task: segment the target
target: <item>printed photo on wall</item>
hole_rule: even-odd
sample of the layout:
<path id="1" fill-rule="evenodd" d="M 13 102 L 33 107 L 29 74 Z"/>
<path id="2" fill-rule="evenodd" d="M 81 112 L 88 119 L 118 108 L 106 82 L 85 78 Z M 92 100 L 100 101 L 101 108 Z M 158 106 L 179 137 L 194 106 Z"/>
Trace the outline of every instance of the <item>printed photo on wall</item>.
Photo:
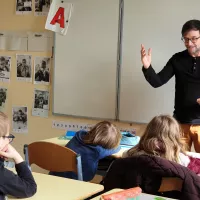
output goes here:
<path id="1" fill-rule="evenodd" d="M 48 117 L 49 103 L 49 91 L 45 90 L 43 90 L 35 89 L 34 92 L 34 103 L 32 111 L 32 114 L 33 116 Z"/>
<path id="2" fill-rule="evenodd" d="M 35 0 L 35 15 L 38 16 L 47 16 L 50 8 L 51 1 L 49 0 Z"/>
<path id="3" fill-rule="evenodd" d="M 50 77 L 50 57 L 35 57 L 34 66 L 34 84 L 42 84 L 49 85 Z"/>
<path id="4" fill-rule="evenodd" d="M 31 82 L 32 80 L 32 56 L 30 55 L 16 55 L 17 65 L 17 80 L 22 81 Z"/>
<path id="5" fill-rule="evenodd" d="M 7 88 L 1 87 L 0 88 L 0 111 L 3 112 L 5 111 L 5 107 L 7 98 Z"/>
<path id="6" fill-rule="evenodd" d="M 32 0 L 16 0 L 16 14 L 22 15 L 25 14 L 30 14 L 32 11 Z"/>
<path id="7" fill-rule="evenodd" d="M 11 63 L 11 57 L 9 56 L 0 56 L 0 81 L 4 82 L 8 82 L 10 81 L 10 77 Z"/>
<path id="8" fill-rule="evenodd" d="M 13 132 L 18 133 L 27 133 L 28 131 L 28 111 L 27 107 L 23 106 L 19 107 L 20 106 L 16 106 L 12 107 L 12 124 Z"/>

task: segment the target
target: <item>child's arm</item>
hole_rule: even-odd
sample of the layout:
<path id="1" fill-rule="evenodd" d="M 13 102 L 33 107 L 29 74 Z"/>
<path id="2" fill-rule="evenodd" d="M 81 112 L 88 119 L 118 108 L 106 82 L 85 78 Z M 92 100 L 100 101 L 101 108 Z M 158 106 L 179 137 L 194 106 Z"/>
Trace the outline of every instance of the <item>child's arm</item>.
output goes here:
<path id="1" fill-rule="evenodd" d="M 104 192 L 105 192 L 115 188 L 121 188 L 123 179 L 124 177 L 124 167 L 121 163 L 121 160 L 123 159 L 116 159 L 111 165 L 109 168 L 109 169 L 104 179 L 103 178 Z"/>
<path id="2" fill-rule="evenodd" d="M 37 187 L 37 186 L 32 175 L 32 174 L 27 165 L 23 160 L 23 159 L 17 151 L 10 145 L 8 145 L 7 148 L 6 152 L 4 152 L 0 151 L 0 155 L 5 156 L 3 157 L 11 158 L 14 160 L 17 173 L 17 175 L 2 166 L 0 166 L 0 178 L 1 176 L 0 183 L 0 192 L 6 195 L 9 195 L 14 196 L 20 198 L 24 198 L 32 196 L 36 193 Z"/>
<path id="3" fill-rule="evenodd" d="M 112 156 L 117 157 L 117 158 L 122 156 L 123 151 L 119 145 L 117 148 L 113 149 L 107 149 L 100 147 L 99 150 L 100 155 L 99 159 L 102 159 L 108 156 Z"/>

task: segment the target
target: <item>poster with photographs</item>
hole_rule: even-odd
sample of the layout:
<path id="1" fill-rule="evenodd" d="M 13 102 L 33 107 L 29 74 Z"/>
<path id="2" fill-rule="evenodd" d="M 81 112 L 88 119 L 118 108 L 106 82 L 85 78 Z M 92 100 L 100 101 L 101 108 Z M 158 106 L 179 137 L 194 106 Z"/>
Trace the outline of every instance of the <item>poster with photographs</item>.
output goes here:
<path id="1" fill-rule="evenodd" d="M 35 0 L 35 15 L 38 16 L 47 16 L 50 8 L 51 0 Z"/>
<path id="2" fill-rule="evenodd" d="M 34 84 L 42 84 L 49 85 L 50 77 L 50 57 L 35 57 L 34 64 Z"/>
<path id="3" fill-rule="evenodd" d="M 31 82 L 32 80 L 32 56 L 30 55 L 16 55 L 17 65 L 17 79 L 18 81 L 22 81 Z"/>
<path id="4" fill-rule="evenodd" d="M 0 56 L 0 81 L 5 82 L 9 82 L 10 80 L 11 63 L 11 57 L 9 56 Z"/>
<path id="5" fill-rule="evenodd" d="M 28 108 L 24 106 L 18 107 L 20 106 L 17 106 L 12 108 L 12 124 L 13 132 L 18 133 L 27 133 L 28 131 Z"/>
<path id="6" fill-rule="evenodd" d="M 30 14 L 32 11 L 32 0 L 16 0 L 16 14 L 21 15 L 26 14 Z"/>
<path id="7" fill-rule="evenodd" d="M 32 111 L 32 114 L 33 116 L 48 117 L 49 103 L 49 91 L 45 90 L 43 90 L 35 89 L 34 92 L 34 103 Z"/>
<path id="8" fill-rule="evenodd" d="M 5 106 L 7 98 L 7 88 L 1 87 L 0 88 L 0 111 L 3 112 L 5 111 Z"/>

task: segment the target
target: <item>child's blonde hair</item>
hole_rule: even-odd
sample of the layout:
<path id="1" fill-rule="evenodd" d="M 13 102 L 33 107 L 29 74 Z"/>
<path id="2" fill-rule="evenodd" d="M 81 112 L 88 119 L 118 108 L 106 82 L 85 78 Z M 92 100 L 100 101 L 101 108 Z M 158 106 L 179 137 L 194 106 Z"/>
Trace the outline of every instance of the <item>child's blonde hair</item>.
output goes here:
<path id="1" fill-rule="evenodd" d="M 119 144 L 122 136 L 120 132 L 115 125 L 108 121 L 103 121 L 98 123 L 84 136 L 83 141 L 87 144 L 99 145 L 107 149 L 112 149 L 118 147 Z"/>
<path id="2" fill-rule="evenodd" d="M 184 146 L 181 140 L 182 132 L 180 127 L 177 121 L 172 117 L 168 115 L 160 115 L 155 117 L 151 120 L 147 126 L 143 136 L 142 136 L 140 141 L 139 144 L 134 147 L 128 151 L 128 156 L 132 156 L 137 154 L 139 152 L 143 151 L 144 153 L 162 157 L 171 161 L 173 161 L 179 163 L 179 154 L 180 152 L 184 153 Z"/>
<path id="3" fill-rule="evenodd" d="M 0 112 L 0 137 L 5 136 L 8 132 L 9 127 L 10 123 L 8 118 L 7 115 L 2 112 Z"/>

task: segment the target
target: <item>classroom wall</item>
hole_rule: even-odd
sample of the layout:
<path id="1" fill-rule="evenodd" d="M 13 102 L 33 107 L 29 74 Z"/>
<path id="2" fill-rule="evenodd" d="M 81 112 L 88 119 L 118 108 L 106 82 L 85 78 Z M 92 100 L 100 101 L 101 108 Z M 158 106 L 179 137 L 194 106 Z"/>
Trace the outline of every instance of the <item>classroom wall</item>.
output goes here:
<path id="1" fill-rule="evenodd" d="M 12 106 L 28 106 L 28 134 L 15 134 L 16 138 L 13 143 L 13 146 L 23 155 L 23 145 L 28 144 L 34 141 L 45 139 L 62 135 L 64 134 L 64 130 L 54 129 L 52 127 L 52 120 L 62 121 L 66 121 L 93 124 L 97 122 L 96 120 L 89 120 L 76 118 L 72 118 L 60 116 L 53 116 L 51 102 L 52 104 L 52 83 L 48 86 L 38 85 L 34 85 L 33 83 L 25 82 L 18 82 L 16 79 L 16 54 L 31 54 L 33 57 L 38 56 L 50 56 L 49 54 L 42 52 L 18 52 L 10 51 L 8 52 L 0 51 L 0 55 L 8 55 L 12 56 L 11 75 L 11 79 L 10 83 L 6 83 L 0 82 L 0 86 L 8 87 L 8 91 L 7 104 L 5 110 L 11 120 L 12 114 Z M 0 26 L 0 30 L 25 31 L 44 31 L 44 28 L 46 17 L 42 16 L 35 17 L 33 12 L 31 15 L 15 15 L 15 4 L 16 0 L 1 0 L 0 11 L 0 17 L 1 21 Z M 31 111 L 33 103 L 34 88 L 40 89 L 44 89 L 49 88 L 50 92 L 50 106 L 49 117 L 47 118 L 36 117 L 31 115 Z M 135 124 L 129 125 L 131 124 L 119 123 L 114 123 L 120 127 L 129 128 L 135 128 L 138 135 L 141 135 L 146 125 Z M 53 82 L 52 77 L 53 77 L 51 73 L 51 83 Z M 33 170 L 38 171 L 38 169 L 36 168 Z M 53 66 L 51 71 L 53 72 Z"/>

